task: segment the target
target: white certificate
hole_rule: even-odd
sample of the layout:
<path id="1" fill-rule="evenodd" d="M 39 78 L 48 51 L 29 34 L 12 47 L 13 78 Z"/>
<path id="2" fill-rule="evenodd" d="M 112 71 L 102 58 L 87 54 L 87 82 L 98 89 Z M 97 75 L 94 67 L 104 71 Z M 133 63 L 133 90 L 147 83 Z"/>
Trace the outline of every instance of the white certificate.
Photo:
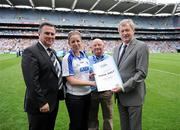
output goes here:
<path id="1" fill-rule="evenodd" d="M 118 86 L 122 86 L 122 80 L 119 73 L 116 65 L 112 57 L 110 55 L 110 57 L 102 61 L 95 64 L 93 64 L 93 68 L 95 75 L 95 79 L 97 86 L 98 91 L 102 91 L 111 90 L 117 86 L 118 84 Z"/>

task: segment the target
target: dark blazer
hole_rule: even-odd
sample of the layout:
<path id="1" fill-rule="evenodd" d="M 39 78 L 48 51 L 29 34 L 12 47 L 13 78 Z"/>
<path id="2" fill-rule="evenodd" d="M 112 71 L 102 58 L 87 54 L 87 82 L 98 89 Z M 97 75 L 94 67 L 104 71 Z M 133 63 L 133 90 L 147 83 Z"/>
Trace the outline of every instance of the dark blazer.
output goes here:
<path id="1" fill-rule="evenodd" d="M 22 70 L 26 86 L 26 90 L 24 102 L 24 108 L 26 112 L 33 113 L 37 113 L 41 112 L 39 110 L 45 103 L 49 103 L 50 108 L 50 112 L 54 110 L 57 106 L 59 104 L 58 97 L 58 77 L 55 71 L 55 69 L 49 56 L 46 51 L 40 43 L 38 43 L 24 50 L 22 57 Z"/>
<path id="2" fill-rule="evenodd" d="M 113 56 L 116 63 L 118 65 L 118 69 L 122 78 L 123 82 L 123 85 L 125 92 L 122 92 L 118 93 L 118 97 L 121 104 L 125 106 L 138 106 L 143 104 L 144 99 L 146 91 L 145 82 L 146 81 L 144 81 L 147 75 L 148 69 L 148 61 L 149 53 L 148 48 L 146 44 L 136 39 L 133 39 L 127 48 L 123 57 L 120 63 L 118 58 L 119 56 L 119 52 L 122 45 L 122 44 L 115 48 Z"/>

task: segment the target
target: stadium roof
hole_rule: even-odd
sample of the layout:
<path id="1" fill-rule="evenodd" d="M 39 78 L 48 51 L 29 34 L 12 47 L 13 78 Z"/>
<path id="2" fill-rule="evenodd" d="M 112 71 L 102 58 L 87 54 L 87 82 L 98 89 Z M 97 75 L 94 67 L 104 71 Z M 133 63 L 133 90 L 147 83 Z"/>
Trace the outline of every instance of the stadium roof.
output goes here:
<path id="1" fill-rule="evenodd" d="M 170 0 L 175 3 L 161 3 L 157 2 L 157 0 L 151 0 L 147 1 L 143 0 L 136 1 L 138 0 L 0 0 L 0 8 L 3 7 L 27 8 L 40 9 L 59 10 L 78 11 L 106 13 L 122 14 L 137 15 L 157 16 L 160 15 L 180 15 L 180 0 L 174 1 L 176 0 Z M 166 1 L 160 0 L 164 2 Z"/>

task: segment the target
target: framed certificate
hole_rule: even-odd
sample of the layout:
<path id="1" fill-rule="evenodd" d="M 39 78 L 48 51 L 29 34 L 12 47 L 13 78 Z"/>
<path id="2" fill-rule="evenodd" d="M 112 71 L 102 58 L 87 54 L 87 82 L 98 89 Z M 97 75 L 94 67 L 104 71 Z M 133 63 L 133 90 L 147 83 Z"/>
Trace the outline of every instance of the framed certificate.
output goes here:
<path id="1" fill-rule="evenodd" d="M 118 86 L 122 86 L 122 81 L 121 77 L 119 73 L 116 65 L 113 58 L 111 56 L 106 59 L 102 61 L 95 64 L 93 64 L 93 68 L 95 75 L 95 79 L 97 86 L 98 91 L 102 91 L 111 90 L 116 87 Z"/>

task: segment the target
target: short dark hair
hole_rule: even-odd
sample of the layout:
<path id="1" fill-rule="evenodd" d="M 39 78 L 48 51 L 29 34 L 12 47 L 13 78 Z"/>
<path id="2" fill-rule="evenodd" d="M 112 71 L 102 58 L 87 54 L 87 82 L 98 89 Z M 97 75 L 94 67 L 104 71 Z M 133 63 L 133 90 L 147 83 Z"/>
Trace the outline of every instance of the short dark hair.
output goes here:
<path id="1" fill-rule="evenodd" d="M 38 31 L 40 33 L 43 27 L 46 26 L 54 27 L 54 28 L 56 32 L 56 26 L 53 24 L 48 22 L 44 22 L 40 24 Z"/>

